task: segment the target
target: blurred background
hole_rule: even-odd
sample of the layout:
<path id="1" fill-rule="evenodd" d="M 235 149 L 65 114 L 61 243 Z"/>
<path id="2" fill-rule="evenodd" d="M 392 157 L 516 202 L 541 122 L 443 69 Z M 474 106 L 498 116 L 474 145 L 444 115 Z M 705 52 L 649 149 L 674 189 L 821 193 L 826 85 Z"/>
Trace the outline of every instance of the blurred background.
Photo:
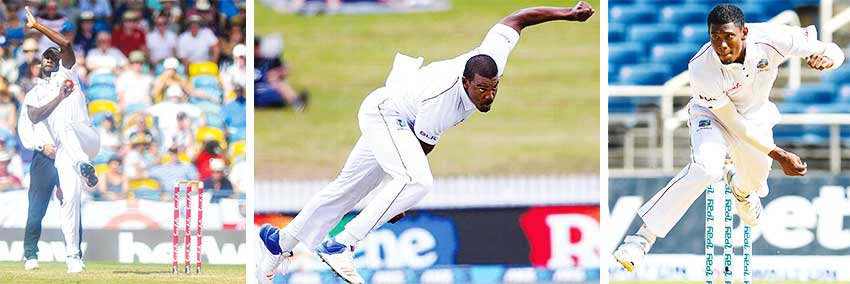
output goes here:
<path id="1" fill-rule="evenodd" d="M 688 61 L 709 39 L 706 22 L 708 12 L 718 3 L 734 3 L 743 9 L 747 22 L 771 22 L 797 26 L 816 25 L 819 40 L 833 42 L 850 51 L 850 0 L 738 1 L 678 0 L 672 1 L 635 0 L 610 0 L 609 21 L 609 96 L 608 100 L 609 204 L 611 211 L 611 237 L 605 240 L 607 248 L 614 249 L 627 233 L 634 232 L 641 222 L 634 214 L 640 206 L 662 187 L 688 162 L 690 147 L 685 106 L 691 97 L 686 70 Z M 840 69 L 822 72 L 811 69 L 801 60 L 794 58 L 782 64 L 771 95 L 783 116 L 782 122 L 773 129 L 776 145 L 798 154 L 809 166 L 809 174 L 802 178 L 785 178 L 775 162 L 773 174 L 768 181 L 772 193 L 763 201 L 765 212 L 761 225 L 754 230 L 753 280 L 802 281 L 849 281 L 850 275 L 846 260 L 850 247 L 846 234 L 850 183 L 847 175 L 850 163 L 850 64 L 845 63 Z M 703 280 L 704 198 L 700 198 L 667 237 L 658 241 L 649 257 L 636 273 L 627 273 L 609 257 L 611 281 L 654 280 Z M 735 228 L 735 246 L 740 256 L 741 228 L 739 223 Z M 735 276 L 740 277 L 742 261 L 738 258 Z M 714 243 L 722 243 L 723 239 L 718 235 Z"/>
<path id="2" fill-rule="evenodd" d="M 16 133 L 16 121 L 25 94 L 37 83 L 41 52 L 55 44 L 35 30 L 27 30 L 24 6 L 29 6 L 40 22 L 71 40 L 77 58 L 75 68 L 89 102 L 89 112 L 100 134 L 102 148 L 93 163 L 101 180 L 97 187 L 85 190 L 82 204 L 83 248 L 86 260 L 149 263 L 165 263 L 171 260 L 170 244 L 174 183 L 179 180 L 204 180 L 204 240 L 205 264 L 244 264 L 245 193 L 250 185 L 249 166 L 245 162 L 246 131 L 245 70 L 245 2 L 229 0 L 146 0 L 12 1 L 0 5 L 3 41 L 0 49 L 0 208 L 0 248 L 0 260 L 22 261 L 23 230 L 27 219 L 27 192 L 30 179 L 29 168 L 33 153 L 23 147 Z M 44 233 L 39 244 L 41 261 L 64 261 L 58 202 L 53 197 L 44 220 Z"/>
<path id="3" fill-rule="evenodd" d="M 429 158 L 436 184 L 430 194 L 399 223 L 378 228 L 358 248 L 355 261 L 368 283 L 572 283 L 599 282 L 599 231 L 599 15 L 584 24 L 554 22 L 524 29 L 519 43 L 512 53 L 492 112 L 475 115 L 462 125 L 448 131 Z M 451 58 L 478 46 L 489 28 L 511 12 L 530 6 L 573 6 L 571 1 L 270 1 L 257 1 L 255 23 L 257 49 L 255 59 L 255 95 L 256 171 L 255 224 L 270 223 L 284 227 L 308 199 L 336 176 L 359 135 L 356 114 L 363 98 L 384 83 L 396 52 L 425 57 L 426 63 Z M 298 246 L 291 275 L 276 277 L 276 283 L 342 283 L 306 248 Z M 354 215 L 349 214 L 330 235 L 336 234 Z M 599 10 L 599 1 L 590 2 Z"/>

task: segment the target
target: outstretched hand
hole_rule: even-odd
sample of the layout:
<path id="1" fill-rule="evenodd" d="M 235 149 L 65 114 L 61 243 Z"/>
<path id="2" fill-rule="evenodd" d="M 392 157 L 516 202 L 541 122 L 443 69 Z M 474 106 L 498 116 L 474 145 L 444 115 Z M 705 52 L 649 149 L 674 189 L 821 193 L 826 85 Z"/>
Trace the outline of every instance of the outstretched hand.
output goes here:
<path id="1" fill-rule="evenodd" d="M 776 146 L 776 148 L 768 154 L 769 156 L 779 163 L 785 175 L 790 176 L 805 176 L 807 172 L 807 164 L 801 160 L 799 156 L 790 152 L 784 150 Z"/>
<path id="2" fill-rule="evenodd" d="M 579 1 L 568 13 L 567 20 L 572 21 L 576 21 L 583 22 L 590 18 L 596 11 L 587 3 L 583 1 Z"/>
<path id="3" fill-rule="evenodd" d="M 27 19 L 26 28 L 29 29 L 35 28 L 35 25 L 38 23 L 35 17 L 32 13 L 29 6 L 27 6 L 25 7 Z"/>
<path id="4" fill-rule="evenodd" d="M 806 62 L 811 68 L 819 70 L 823 70 L 831 68 L 833 66 L 834 62 L 832 59 L 822 54 L 815 54 L 806 58 Z"/>

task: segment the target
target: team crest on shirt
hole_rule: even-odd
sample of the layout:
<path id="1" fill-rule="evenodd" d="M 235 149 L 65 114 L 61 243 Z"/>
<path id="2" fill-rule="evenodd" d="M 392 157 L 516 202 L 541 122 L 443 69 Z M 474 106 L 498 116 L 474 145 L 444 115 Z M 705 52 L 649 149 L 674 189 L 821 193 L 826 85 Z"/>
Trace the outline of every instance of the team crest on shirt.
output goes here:
<path id="1" fill-rule="evenodd" d="M 706 119 L 702 120 L 699 120 L 697 124 L 698 128 L 695 130 L 698 131 L 711 128 L 711 121 Z"/>
<path id="2" fill-rule="evenodd" d="M 757 67 L 759 71 L 766 71 L 766 70 L 768 67 L 769 63 L 767 59 L 766 58 L 762 58 L 757 64 L 756 68 Z"/>
<path id="3" fill-rule="evenodd" d="M 401 119 L 397 119 L 397 123 L 400 129 L 404 129 L 408 128 L 408 124 L 407 121 Z"/>

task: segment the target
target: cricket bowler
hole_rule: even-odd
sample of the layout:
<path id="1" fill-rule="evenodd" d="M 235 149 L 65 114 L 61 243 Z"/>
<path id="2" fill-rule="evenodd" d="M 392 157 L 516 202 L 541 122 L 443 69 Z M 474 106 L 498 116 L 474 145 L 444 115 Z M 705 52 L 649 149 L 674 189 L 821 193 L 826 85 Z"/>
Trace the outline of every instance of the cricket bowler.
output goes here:
<path id="1" fill-rule="evenodd" d="M 772 161 L 776 161 L 787 176 L 804 176 L 808 166 L 796 155 L 774 145 L 772 129 L 781 119 L 778 109 L 768 98 L 782 62 L 788 59 L 804 58 L 811 68 L 819 70 L 838 68 L 846 58 L 837 44 L 818 41 L 814 26 L 804 28 L 768 23 L 745 24 L 743 11 L 735 5 L 723 4 L 712 8 L 707 20 L 710 39 L 689 62 L 688 67 L 692 98 L 688 106 L 692 154 L 690 163 L 638 210 L 638 214 L 644 223 L 635 235 L 629 235 L 614 253 L 615 259 L 631 272 L 650 250 L 657 237 L 664 238 L 708 185 L 724 179 L 729 184 L 736 199 L 737 211 L 743 223 L 757 227 L 762 211 L 761 199 L 769 193 L 767 181 Z M 724 165 L 727 155 L 731 158 L 732 164 Z"/>
<path id="2" fill-rule="evenodd" d="M 285 228 L 279 229 L 267 224 L 259 230 L 257 277 L 260 282 L 270 282 L 276 273 L 286 274 L 293 248 L 300 242 L 314 250 L 318 255 L 336 274 L 349 283 L 365 283 L 353 264 L 353 248 L 372 231 L 411 208 L 427 194 L 432 184 L 432 174 L 426 155 L 432 151 L 444 131 L 465 121 L 476 111 L 487 112 L 491 109 L 509 54 L 519 40 L 521 30 L 529 26 L 556 20 L 584 22 L 596 12 L 584 1 L 572 7 L 536 7 L 519 10 L 506 17 L 490 29 L 480 46 L 455 58 L 435 62 L 422 66 L 423 59 L 397 55 L 385 85 L 367 96 L 360 107 L 358 117 L 361 134 L 338 177 L 313 197 Z M 334 238 L 325 240 L 328 233 L 362 199 L 382 181 L 385 174 L 392 178 L 366 207 Z"/>

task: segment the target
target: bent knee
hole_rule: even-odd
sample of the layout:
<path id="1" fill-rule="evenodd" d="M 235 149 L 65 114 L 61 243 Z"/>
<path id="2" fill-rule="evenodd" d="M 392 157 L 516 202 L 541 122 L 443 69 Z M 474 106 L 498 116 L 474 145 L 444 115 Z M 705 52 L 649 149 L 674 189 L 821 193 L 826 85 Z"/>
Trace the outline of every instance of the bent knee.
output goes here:
<path id="1" fill-rule="evenodd" d="M 694 163 L 692 167 L 696 176 L 700 177 L 704 183 L 708 184 L 720 181 L 723 177 L 724 173 L 723 168 L 723 164 L 715 165 L 711 164 L 707 165 Z"/>

